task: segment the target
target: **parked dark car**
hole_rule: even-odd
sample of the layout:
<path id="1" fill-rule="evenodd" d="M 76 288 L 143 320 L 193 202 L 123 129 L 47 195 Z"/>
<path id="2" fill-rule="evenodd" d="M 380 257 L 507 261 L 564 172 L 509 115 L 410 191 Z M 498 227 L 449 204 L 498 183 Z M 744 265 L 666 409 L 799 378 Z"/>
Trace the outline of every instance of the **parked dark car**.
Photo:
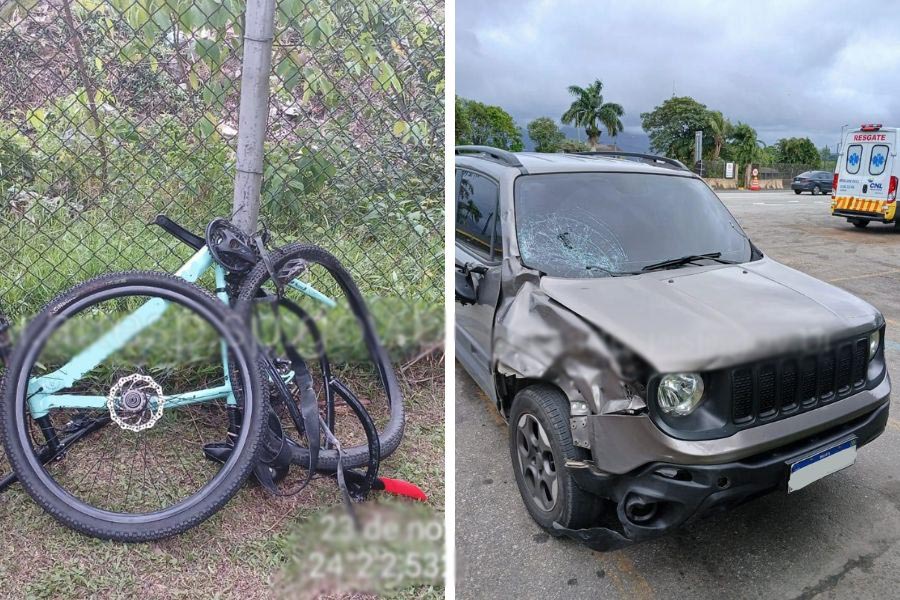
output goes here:
<path id="1" fill-rule="evenodd" d="M 831 193 L 832 189 L 833 173 L 825 171 L 807 171 L 795 177 L 792 182 L 791 187 L 796 195 L 806 191 L 816 195 L 823 193 Z"/>

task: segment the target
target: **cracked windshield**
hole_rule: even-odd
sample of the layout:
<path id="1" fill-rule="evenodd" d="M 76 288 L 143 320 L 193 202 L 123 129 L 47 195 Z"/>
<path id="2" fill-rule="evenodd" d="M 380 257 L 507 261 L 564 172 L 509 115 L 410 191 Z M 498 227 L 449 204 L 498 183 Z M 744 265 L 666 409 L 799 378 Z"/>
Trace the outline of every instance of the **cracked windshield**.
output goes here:
<path id="1" fill-rule="evenodd" d="M 524 264 L 548 275 L 569 278 L 604 277 L 638 273 L 657 263 L 693 255 L 711 255 L 711 259 L 697 259 L 702 261 L 747 262 L 751 254 L 749 240 L 715 195 L 700 181 L 682 177 L 617 173 L 573 173 L 519 177 L 515 189 L 515 204 L 518 245 Z"/>

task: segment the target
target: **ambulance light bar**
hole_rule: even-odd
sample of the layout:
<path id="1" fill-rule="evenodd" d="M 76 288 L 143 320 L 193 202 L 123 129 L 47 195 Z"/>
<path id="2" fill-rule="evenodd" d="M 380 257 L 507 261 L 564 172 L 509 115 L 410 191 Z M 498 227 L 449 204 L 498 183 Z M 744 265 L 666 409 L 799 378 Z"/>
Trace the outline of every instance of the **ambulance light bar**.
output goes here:
<path id="1" fill-rule="evenodd" d="M 861 131 L 877 131 L 881 129 L 882 125 L 883 124 L 862 124 L 860 127 Z"/>

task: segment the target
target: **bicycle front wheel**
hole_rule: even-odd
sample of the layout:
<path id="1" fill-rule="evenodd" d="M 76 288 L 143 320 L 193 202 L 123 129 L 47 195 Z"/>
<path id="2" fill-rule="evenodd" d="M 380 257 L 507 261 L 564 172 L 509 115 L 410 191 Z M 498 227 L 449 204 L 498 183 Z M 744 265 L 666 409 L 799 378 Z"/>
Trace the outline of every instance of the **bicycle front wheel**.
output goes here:
<path id="1" fill-rule="evenodd" d="M 94 537 L 119 541 L 147 541 L 181 533 L 209 517 L 234 495 L 253 468 L 266 414 L 266 389 L 261 386 L 254 348 L 242 322 L 232 310 L 200 288 L 176 277 L 158 273 L 130 272 L 102 276 L 73 288 L 49 304 L 31 323 L 11 356 L 0 407 L 3 440 L 10 462 L 22 485 L 38 504 L 64 524 Z"/>

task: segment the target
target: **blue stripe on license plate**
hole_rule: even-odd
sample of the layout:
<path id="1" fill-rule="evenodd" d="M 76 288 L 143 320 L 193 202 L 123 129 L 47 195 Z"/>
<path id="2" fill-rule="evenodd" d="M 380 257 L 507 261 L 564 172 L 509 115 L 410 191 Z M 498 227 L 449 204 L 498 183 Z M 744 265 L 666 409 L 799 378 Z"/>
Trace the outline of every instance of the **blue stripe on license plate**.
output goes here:
<path id="1" fill-rule="evenodd" d="M 837 453 L 855 446 L 855 439 L 850 439 L 835 446 L 833 446 L 817 454 L 792 464 L 790 469 L 791 473 L 824 459 Z"/>

